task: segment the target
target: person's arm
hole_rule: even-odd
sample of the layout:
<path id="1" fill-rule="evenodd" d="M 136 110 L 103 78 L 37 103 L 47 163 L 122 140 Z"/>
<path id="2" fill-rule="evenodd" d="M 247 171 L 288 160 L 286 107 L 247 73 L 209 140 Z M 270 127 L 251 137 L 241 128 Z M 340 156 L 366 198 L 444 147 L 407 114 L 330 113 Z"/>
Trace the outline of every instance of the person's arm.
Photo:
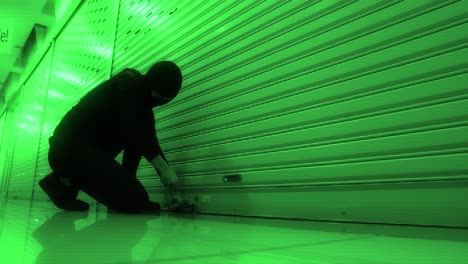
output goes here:
<path id="1" fill-rule="evenodd" d="M 169 166 L 165 160 L 164 160 L 160 154 L 150 161 L 150 162 L 158 173 L 160 175 L 161 175 L 163 171 L 167 170 Z"/>
<path id="2" fill-rule="evenodd" d="M 160 177 L 163 184 L 168 188 L 169 192 L 169 202 L 168 206 L 170 210 L 175 210 L 180 207 L 183 203 L 190 204 L 183 197 L 179 189 L 179 180 L 176 174 L 172 168 L 168 165 L 162 153 L 155 158 L 151 160 L 152 165 L 158 173 Z"/>
<path id="3" fill-rule="evenodd" d="M 137 169 L 138 169 L 141 158 L 142 155 L 140 154 L 136 151 L 131 148 L 126 148 L 124 151 L 122 162 L 122 166 L 129 171 L 132 175 L 132 176 L 136 177 Z"/>
<path id="4" fill-rule="evenodd" d="M 162 183 L 171 190 L 176 190 L 179 186 L 179 180 L 175 172 L 172 167 L 171 168 L 159 153 L 155 158 L 150 161 L 160 177 Z"/>

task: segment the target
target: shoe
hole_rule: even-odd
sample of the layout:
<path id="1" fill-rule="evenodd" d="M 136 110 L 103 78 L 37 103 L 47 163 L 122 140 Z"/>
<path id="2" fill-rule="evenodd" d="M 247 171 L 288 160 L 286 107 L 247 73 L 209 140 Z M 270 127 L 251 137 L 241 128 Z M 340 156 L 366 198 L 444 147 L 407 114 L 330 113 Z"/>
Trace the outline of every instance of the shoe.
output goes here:
<path id="1" fill-rule="evenodd" d="M 89 204 L 83 201 L 76 199 L 79 191 L 77 187 L 73 186 L 67 187 L 62 184 L 56 174 L 52 172 L 43 179 L 39 181 L 39 185 L 57 207 L 64 210 L 69 211 L 85 211 L 89 210 Z"/>

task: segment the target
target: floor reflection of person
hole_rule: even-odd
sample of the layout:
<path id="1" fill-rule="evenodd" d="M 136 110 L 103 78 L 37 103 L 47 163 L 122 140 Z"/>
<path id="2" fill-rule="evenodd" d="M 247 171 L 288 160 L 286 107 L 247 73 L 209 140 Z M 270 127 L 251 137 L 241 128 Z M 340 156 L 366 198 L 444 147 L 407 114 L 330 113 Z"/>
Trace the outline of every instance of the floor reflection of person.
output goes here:
<path id="1" fill-rule="evenodd" d="M 133 263 L 132 249 L 142 240 L 148 229 L 148 221 L 154 219 L 154 216 L 108 214 L 107 218 L 96 222 L 77 231 L 74 225 L 74 221 L 78 219 L 87 217 L 88 213 L 79 213 L 62 211 L 55 214 L 42 225 L 33 232 L 32 236 L 43 248 L 36 260 L 36 264 L 47 263 L 127 263 Z"/>

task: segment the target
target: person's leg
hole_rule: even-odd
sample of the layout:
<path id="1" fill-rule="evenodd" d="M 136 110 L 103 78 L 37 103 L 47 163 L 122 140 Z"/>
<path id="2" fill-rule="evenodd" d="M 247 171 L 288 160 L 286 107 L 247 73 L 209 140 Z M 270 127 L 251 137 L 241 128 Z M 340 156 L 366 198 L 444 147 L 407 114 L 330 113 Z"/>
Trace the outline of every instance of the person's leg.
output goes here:
<path id="1" fill-rule="evenodd" d="M 39 185 L 57 207 L 64 210 L 79 211 L 85 211 L 89 209 L 89 204 L 82 201 L 76 199 L 79 189 L 75 186 L 65 180 L 59 172 L 57 172 L 57 165 L 60 164 L 60 156 L 62 153 L 58 152 L 55 147 L 51 147 L 48 154 L 49 164 L 53 171 L 45 177 L 39 181 Z"/>
<path id="2" fill-rule="evenodd" d="M 64 210 L 75 211 L 87 211 L 89 208 L 89 204 L 80 200 L 76 200 L 79 190 L 76 186 L 64 186 L 60 181 L 58 175 L 54 172 L 52 172 L 39 181 L 39 185 L 57 207 Z"/>
<path id="3" fill-rule="evenodd" d="M 143 211 L 149 202 L 149 197 L 147 192 L 139 180 L 131 176 L 114 158 L 98 149 L 81 145 L 79 153 L 70 154 L 65 157 L 66 161 L 61 166 L 58 171 L 66 178 L 70 178 L 72 183 L 91 197 L 111 209 L 119 212 L 132 213 L 138 213 Z"/>

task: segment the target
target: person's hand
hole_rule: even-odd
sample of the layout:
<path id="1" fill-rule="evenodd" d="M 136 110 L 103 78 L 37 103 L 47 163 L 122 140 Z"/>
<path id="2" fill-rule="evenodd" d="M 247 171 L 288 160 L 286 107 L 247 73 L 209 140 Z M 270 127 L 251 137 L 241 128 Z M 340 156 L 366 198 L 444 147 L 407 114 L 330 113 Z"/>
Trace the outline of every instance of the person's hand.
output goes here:
<path id="1" fill-rule="evenodd" d="M 166 168 L 159 173 L 160 179 L 163 184 L 167 187 L 171 189 L 177 189 L 179 185 L 179 180 L 174 170 L 169 166 L 166 167 Z"/>
<path id="2" fill-rule="evenodd" d="M 186 199 L 182 196 L 181 192 L 177 190 L 169 190 L 168 195 L 168 201 L 167 208 L 169 211 L 178 212 L 193 213 L 195 209 L 195 205 L 191 203 Z"/>
<path id="3" fill-rule="evenodd" d="M 174 190 L 169 190 L 169 209 L 172 210 L 180 206 L 184 201 L 184 199 L 181 194 L 180 191 Z"/>

